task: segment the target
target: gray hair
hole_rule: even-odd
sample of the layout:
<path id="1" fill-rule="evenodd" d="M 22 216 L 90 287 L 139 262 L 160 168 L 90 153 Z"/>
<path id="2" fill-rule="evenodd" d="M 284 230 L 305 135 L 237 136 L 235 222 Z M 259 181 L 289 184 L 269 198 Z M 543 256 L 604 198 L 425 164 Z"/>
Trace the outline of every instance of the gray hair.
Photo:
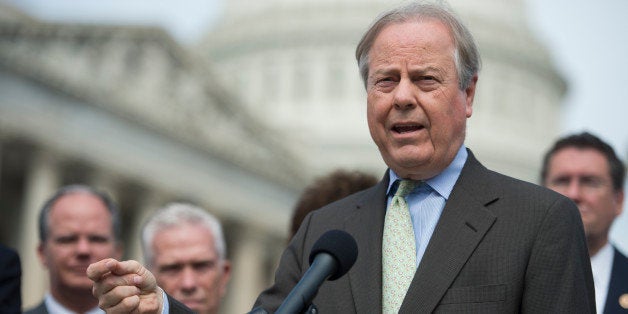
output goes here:
<path id="1" fill-rule="evenodd" d="M 376 38 L 383 29 L 390 24 L 401 23 L 412 21 L 420 22 L 429 19 L 435 19 L 443 23 L 449 28 L 453 38 L 455 47 L 454 56 L 454 60 L 459 79 L 458 83 L 461 90 L 467 89 L 474 75 L 478 74 L 481 64 L 480 55 L 474 39 L 471 33 L 451 9 L 442 4 L 426 3 L 412 3 L 389 11 L 384 13 L 378 17 L 363 36 L 356 49 L 356 57 L 363 82 L 365 87 L 367 86 L 368 73 L 369 53 Z"/>
<path id="2" fill-rule="evenodd" d="M 112 227 L 112 232 L 114 236 L 114 240 L 119 243 L 121 239 L 121 221 L 119 211 L 116 205 L 110 197 L 105 193 L 97 190 L 90 186 L 79 184 L 63 186 L 53 194 L 44 204 L 40 211 L 38 220 L 39 230 L 39 238 L 42 244 L 46 242 L 49 232 L 49 218 L 50 212 L 55 203 L 62 197 L 66 195 L 82 193 L 93 195 L 102 201 L 111 215 Z"/>
<path id="3" fill-rule="evenodd" d="M 152 249 L 152 243 L 156 234 L 160 231 L 168 228 L 188 224 L 201 225 L 213 234 L 214 246 L 220 262 L 226 258 L 226 246 L 221 225 L 217 218 L 202 208 L 186 203 L 170 203 L 156 211 L 146 222 L 142 228 L 141 236 L 142 240 L 142 249 L 144 257 L 144 262 L 151 268 L 154 262 L 154 253 Z"/>

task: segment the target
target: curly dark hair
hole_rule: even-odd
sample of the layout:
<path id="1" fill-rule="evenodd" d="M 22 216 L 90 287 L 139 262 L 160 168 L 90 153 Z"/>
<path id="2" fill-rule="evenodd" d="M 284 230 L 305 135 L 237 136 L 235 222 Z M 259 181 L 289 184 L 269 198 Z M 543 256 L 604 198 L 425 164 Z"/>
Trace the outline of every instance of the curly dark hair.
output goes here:
<path id="1" fill-rule="evenodd" d="M 325 176 L 319 177 L 303 191 L 294 209 L 290 231 L 290 239 L 296 233 L 306 215 L 310 212 L 342 198 L 375 185 L 378 181 L 377 177 L 358 171 L 351 171 L 338 169 Z"/>

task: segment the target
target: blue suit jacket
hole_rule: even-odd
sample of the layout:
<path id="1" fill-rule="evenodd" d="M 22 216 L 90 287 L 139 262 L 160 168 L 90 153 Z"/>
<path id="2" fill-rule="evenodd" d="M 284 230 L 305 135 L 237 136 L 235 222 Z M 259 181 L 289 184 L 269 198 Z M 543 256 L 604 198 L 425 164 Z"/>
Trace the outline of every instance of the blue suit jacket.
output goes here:
<path id="1" fill-rule="evenodd" d="M 0 313 L 21 313 L 21 268 L 19 256 L 15 251 L 6 247 L 0 245 Z"/>
<path id="2" fill-rule="evenodd" d="M 628 313 L 628 309 L 622 308 L 619 302 L 620 297 L 625 294 L 628 294 L 628 258 L 625 256 L 614 247 L 614 255 L 612 267 L 611 277 L 603 313 L 605 314 Z"/>

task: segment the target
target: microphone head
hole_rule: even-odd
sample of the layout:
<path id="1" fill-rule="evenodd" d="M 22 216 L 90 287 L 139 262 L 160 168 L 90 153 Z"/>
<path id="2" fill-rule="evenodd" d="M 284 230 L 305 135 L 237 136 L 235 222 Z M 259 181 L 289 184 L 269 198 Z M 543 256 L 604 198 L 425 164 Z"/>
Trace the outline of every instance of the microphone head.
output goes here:
<path id="1" fill-rule="evenodd" d="M 357 259 L 358 249 L 355 239 L 347 232 L 340 230 L 331 230 L 324 233 L 315 243 L 310 254 L 309 259 L 310 264 L 312 264 L 317 254 L 324 252 L 332 256 L 337 261 L 338 265 L 335 273 L 330 276 L 328 280 L 334 280 L 343 276 L 353 265 Z"/>

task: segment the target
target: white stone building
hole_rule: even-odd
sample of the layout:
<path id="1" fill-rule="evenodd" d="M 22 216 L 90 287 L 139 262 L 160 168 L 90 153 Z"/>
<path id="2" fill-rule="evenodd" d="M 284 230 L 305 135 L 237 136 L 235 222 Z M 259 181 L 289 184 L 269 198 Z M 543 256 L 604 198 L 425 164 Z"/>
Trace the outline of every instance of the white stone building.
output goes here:
<path id="1" fill-rule="evenodd" d="M 365 94 L 355 60 L 355 47 L 368 26 L 379 13 L 396 5 L 400 1 L 366 0 L 323 1 L 319 0 L 264 1 L 227 0 L 225 13 L 221 21 L 205 38 L 199 46 L 200 53 L 207 54 L 212 65 L 230 90 L 239 95 L 253 113 L 292 139 L 303 158 L 319 173 L 338 167 L 360 168 L 381 175 L 385 167 L 370 137 L 366 123 Z M 519 178 L 535 181 L 541 153 L 547 148 L 558 131 L 558 112 L 560 100 L 565 91 L 565 84 L 550 62 L 548 52 L 532 35 L 526 24 L 524 0 L 454 0 L 449 2 L 467 24 L 478 42 L 483 61 L 473 115 L 469 121 L 467 144 L 487 166 Z"/>
<path id="2" fill-rule="evenodd" d="M 291 207 L 306 179 L 300 172 L 304 166 L 277 133 L 271 131 L 240 106 L 237 98 L 221 88 L 212 72 L 160 30 L 147 28 L 52 24 L 39 22 L 6 9 L 0 22 L 0 129 L 1 167 L 0 194 L 2 242 L 19 249 L 23 266 L 23 301 L 26 308 L 40 300 L 46 288 L 45 276 L 35 254 L 37 240 L 36 217 L 43 202 L 61 185 L 82 181 L 114 194 L 122 210 L 127 258 L 140 258 L 138 229 L 145 216 L 168 201 L 185 200 L 197 203 L 215 213 L 225 224 L 230 254 L 236 264 L 232 288 L 254 295 L 267 283 L 280 247 L 276 244 L 284 242 Z M 263 276 L 251 287 L 250 274 Z M 247 281 L 239 286 L 240 274 L 244 274 Z"/>

